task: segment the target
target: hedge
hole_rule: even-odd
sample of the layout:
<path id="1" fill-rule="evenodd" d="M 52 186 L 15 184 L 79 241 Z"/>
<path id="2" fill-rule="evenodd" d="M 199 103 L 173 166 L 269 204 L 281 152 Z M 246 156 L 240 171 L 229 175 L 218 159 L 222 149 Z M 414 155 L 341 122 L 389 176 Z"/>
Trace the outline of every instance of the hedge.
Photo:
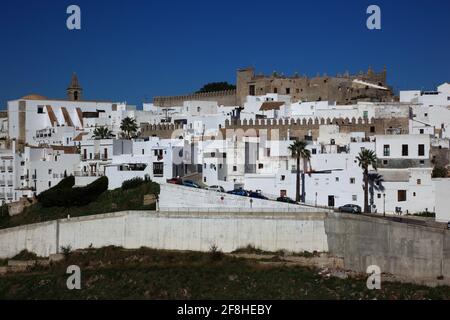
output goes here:
<path id="1" fill-rule="evenodd" d="M 75 184 L 70 181 L 71 180 L 65 181 L 67 179 L 74 177 L 68 177 L 62 181 L 56 186 L 42 193 L 38 197 L 38 201 L 45 207 L 63 207 L 82 206 L 90 203 L 96 199 L 101 194 L 108 189 L 108 177 L 101 177 L 85 187 L 79 187 L 71 188 Z"/>

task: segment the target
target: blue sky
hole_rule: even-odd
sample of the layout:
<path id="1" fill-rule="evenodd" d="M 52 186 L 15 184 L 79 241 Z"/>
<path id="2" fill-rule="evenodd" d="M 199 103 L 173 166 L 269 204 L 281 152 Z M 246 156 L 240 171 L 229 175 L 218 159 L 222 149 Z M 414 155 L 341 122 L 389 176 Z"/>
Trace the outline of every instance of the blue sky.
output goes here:
<path id="1" fill-rule="evenodd" d="M 288 74 L 298 73 L 313 76 L 318 73 L 332 75 L 346 71 L 355 72 L 367 69 L 370 64 L 376 71 L 388 66 L 388 82 L 396 89 L 432 89 L 437 85 L 450 79 L 450 18 L 450 0 L 410 1 L 333 1 L 329 0 L 313 1 L 287 0 L 267 1 L 247 0 L 209 1 L 168 0 L 164 1 L 42 0 L 37 1 L 7 0 L 0 3 L 0 107 L 5 106 L 7 101 L 31 93 L 37 93 L 50 97 L 63 98 L 72 72 L 76 72 L 85 91 L 84 98 L 123 101 L 140 105 L 144 99 L 150 99 L 156 95 L 169 95 L 189 93 L 212 81 L 225 81 L 234 82 L 236 69 L 252 65 L 259 71 L 270 74 L 274 70 Z M 371 31 L 366 28 L 366 8 L 371 4 L 380 5 L 382 12 L 382 31 Z M 69 31 L 66 27 L 66 8 L 71 4 L 80 5 L 82 14 L 82 31 Z"/>

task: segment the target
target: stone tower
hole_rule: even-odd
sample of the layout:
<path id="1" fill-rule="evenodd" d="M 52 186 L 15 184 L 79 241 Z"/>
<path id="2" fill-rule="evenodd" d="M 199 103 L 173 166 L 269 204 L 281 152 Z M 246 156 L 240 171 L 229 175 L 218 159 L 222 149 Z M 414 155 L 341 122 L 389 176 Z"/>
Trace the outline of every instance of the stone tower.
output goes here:
<path id="1" fill-rule="evenodd" d="M 67 89 L 67 95 L 69 100 L 73 101 L 77 101 L 81 100 L 82 95 L 82 91 L 83 91 L 79 83 L 76 73 L 73 73 L 71 80 L 70 86 Z"/>

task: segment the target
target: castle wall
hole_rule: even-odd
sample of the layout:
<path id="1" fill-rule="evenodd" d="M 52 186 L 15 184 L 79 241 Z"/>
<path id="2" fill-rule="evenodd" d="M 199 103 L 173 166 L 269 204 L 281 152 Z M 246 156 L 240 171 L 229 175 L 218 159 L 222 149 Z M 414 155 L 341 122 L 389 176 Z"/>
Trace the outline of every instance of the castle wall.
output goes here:
<path id="1" fill-rule="evenodd" d="M 196 93 L 188 95 L 174 96 L 165 96 L 154 97 L 153 104 L 159 107 L 168 107 L 183 106 L 183 101 L 217 101 L 218 105 L 231 106 L 236 106 L 236 90 L 225 90 L 223 91 L 210 92 L 202 93 Z"/>

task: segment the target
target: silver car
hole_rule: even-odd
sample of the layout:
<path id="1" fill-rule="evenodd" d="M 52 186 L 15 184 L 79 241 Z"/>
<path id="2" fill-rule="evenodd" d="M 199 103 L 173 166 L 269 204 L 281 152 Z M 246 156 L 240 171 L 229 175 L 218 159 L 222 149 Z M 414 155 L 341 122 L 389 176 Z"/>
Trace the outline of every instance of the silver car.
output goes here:
<path id="1" fill-rule="evenodd" d="M 212 185 L 214 186 L 210 186 L 206 188 L 207 190 L 219 192 L 225 192 L 224 188 L 222 186 Z"/>

